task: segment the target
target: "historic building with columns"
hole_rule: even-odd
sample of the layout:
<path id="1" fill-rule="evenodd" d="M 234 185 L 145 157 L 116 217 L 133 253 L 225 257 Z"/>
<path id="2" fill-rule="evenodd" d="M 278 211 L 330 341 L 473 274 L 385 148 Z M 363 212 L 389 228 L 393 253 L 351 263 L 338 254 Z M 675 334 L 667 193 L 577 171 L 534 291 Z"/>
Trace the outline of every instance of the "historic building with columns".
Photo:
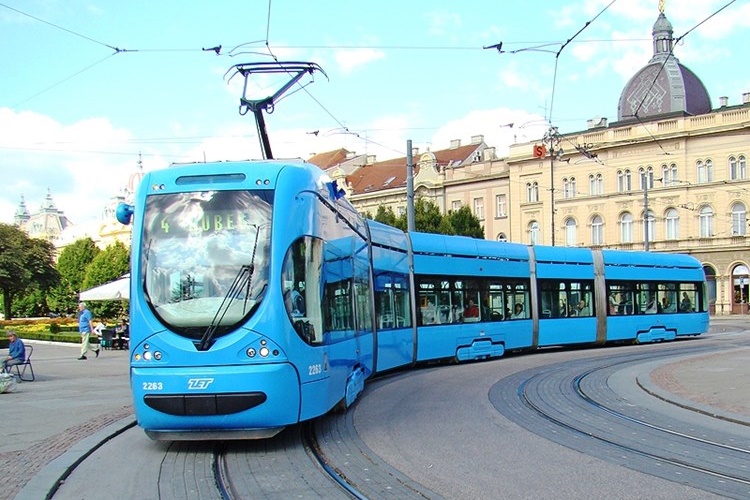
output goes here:
<path id="1" fill-rule="evenodd" d="M 718 107 L 712 107 L 710 95 L 698 76 L 681 64 L 674 54 L 673 28 L 661 8 L 653 28 L 653 57 L 628 81 L 619 97 L 617 121 L 610 123 L 605 119 L 590 120 L 584 131 L 561 134 L 551 125 L 547 134 L 535 141 L 513 144 L 507 157 L 499 159 L 481 136 L 473 137 L 467 146 L 455 140 L 448 149 L 432 152 L 413 151 L 415 197 L 429 198 L 445 212 L 467 204 L 484 225 L 486 239 L 561 246 L 580 246 L 692 254 L 703 263 L 708 282 L 712 314 L 747 314 L 750 280 L 747 213 L 750 195 L 747 161 L 750 154 L 750 91 L 734 98 L 719 96 Z M 322 165 L 312 160 L 346 185 L 349 198 L 360 212 L 375 214 L 379 205 L 391 206 L 397 215 L 406 211 L 406 157 L 376 163 L 372 158 L 362 167 L 346 171 L 334 165 Z"/>

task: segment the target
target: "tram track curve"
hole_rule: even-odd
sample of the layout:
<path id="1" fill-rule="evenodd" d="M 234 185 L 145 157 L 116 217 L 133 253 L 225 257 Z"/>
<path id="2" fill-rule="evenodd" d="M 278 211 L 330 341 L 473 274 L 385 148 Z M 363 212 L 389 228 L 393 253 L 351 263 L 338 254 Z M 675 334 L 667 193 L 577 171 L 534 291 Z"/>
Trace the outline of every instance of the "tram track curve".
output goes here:
<path id="1" fill-rule="evenodd" d="M 490 397 L 498 411 L 528 430 L 567 447 L 649 474 L 731 498 L 748 498 L 750 494 L 750 470 L 747 466 L 750 456 L 750 437 L 745 426 L 735 422 L 719 420 L 713 416 L 701 415 L 702 420 L 695 418 L 695 413 L 684 420 L 673 411 L 668 412 L 643 400 L 634 401 L 625 397 L 610 386 L 609 381 L 617 372 L 658 359 L 662 361 L 678 356 L 698 355 L 716 351 L 708 347 L 681 348 L 642 353 L 619 355 L 597 359 L 583 359 L 517 373 L 498 382 L 492 387 Z"/>
<path id="2" fill-rule="evenodd" d="M 236 463 L 236 457 L 221 458 L 221 462 L 215 462 L 215 449 L 196 443 L 168 444 L 149 441 L 139 429 L 135 428 L 113 437 L 76 468 L 55 498 L 95 498 L 88 489 L 68 489 L 79 475 L 89 484 L 92 477 L 106 477 L 114 469 L 120 471 L 117 477 L 119 483 L 102 483 L 107 488 L 100 490 L 100 498 L 116 490 L 124 497 L 171 499 L 176 498 L 227 498 L 217 488 L 216 471 L 223 467 L 230 481 L 234 482 L 244 465 Z M 372 428 L 379 433 L 387 432 L 400 439 L 403 435 L 393 431 L 393 424 L 400 424 L 400 419 L 414 421 L 414 404 L 405 404 L 427 397 L 430 401 L 423 415 L 429 423 L 430 434 L 440 436 L 440 441 L 455 449 L 458 442 L 466 443 L 468 435 L 460 433 L 469 427 L 461 426 L 460 420 L 446 419 L 445 410 L 434 403 L 444 401 L 455 407 L 456 401 L 449 396 L 464 394 L 469 387 L 473 388 L 471 401 L 477 401 L 471 407 L 473 430 L 481 423 L 490 423 L 485 430 L 494 431 L 499 439 L 485 439 L 489 449 L 500 450 L 502 454 L 508 455 L 504 437 L 511 435 L 512 428 L 507 428 L 502 422 L 490 420 L 489 415 L 481 411 L 482 394 L 492 396 L 484 400 L 491 412 L 500 415 L 495 404 L 499 385 L 515 376 L 512 371 L 522 367 L 517 373 L 547 372 L 557 370 L 558 362 L 542 364 L 530 371 L 525 368 L 544 361 L 544 353 L 537 356 L 512 356 L 508 359 L 495 362 L 470 364 L 454 367 L 420 370 L 399 374 L 394 378 L 404 382 L 414 380 L 404 399 L 396 399 L 384 406 L 387 412 L 370 415 L 374 406 L 384 405 L 387 401 L 369 396 L 357 404 L 365 403 L 363 412 L 359 412 L 358 425 L 368 421 L 379 423 Z M 417 475 L 380 453 L 381 447 L 376 442 L 372 452 L 367 445 L 373 446 L 366 433 L 360 438 L 352 421 L 358 413 L 357 405 L 344 415 L 330 415 L 313 423 L 327 464 L 345 471 L 351 482 L 363 484 L 366 498 L 440 498 L 436 493 L 424 489 L 404 474 L 408 474 L 424 484 L 435 486 L 448 497 L 470 498 L 473 490 L 466 489 L 465 482 L 457 483 L 454 489 L 440 488 L 438 484 Z M 657 365 L 672 362 L 678 355 L 701 357 L 703 353 L 716 354 L 716 350 L 699 348 L 705 343 L 702 339 L 694 343 L 690 340 L 667 344 L 637 347 L 616 347 L 612 349 L 584 351 L 592 354 L 592 362 L 599 358 L 604 361 L 623 360 L 631 354 L 634 368 L 643 363 Z M 579 363 L 580 386 L 588 395 L 594 387 L 593 400 L 600 401 L 597 386 L 608 386 L 614 373 L 621 373 L 625 364 L 612 367 L 608 375 L 603 369 L 586 373 L 586 358 L 578 359 L 577 350 L 549 350 L 548 355 L 560 359 L 576 357 L 561 364 L 570 365 Z M 238 490 L 234 483 L 228 491 L 237 498 L 288 498 L 270 488 L 265 495 L 262 489 L 248 489 L 242 484 Z M 439 471 L 439 465 L 428 454 L 432 451 L 449 457 L 444 446 L 435 450 L 420 450 L 420 460 L 413 461 L 427 471 Z M 300 462 L 297 450 L 301 445 L 307 463 L 313 464 L 301 438 L 290 445 L 280 442 L 282 460 L 288 455 L 295 455 L 291 462 Z M 261 450 L 247 459 L 272 463 L 278 455 Z M 271 481 L 298 481 L 297 473 L 293 471 L 285 476 L 277 477 Z M 502 463 L 499 455 L 491 455 L 491 464 L 505 463 L 512 468 L 515 458 Z M 96 455 L 109 449 L 120 460 L 109 457 L 97 460 Z M 488 381 L 477 384 L 477 373 L 483 373 Z M 378 386 L 392 381 L 380 380 L 367 390 L 371 391 Z M 437 385 L 428 383 L 433 374 L 439 376 Z M 504 482 L 510 478 L 509 469 L 502 469 Z M 614 399 L 621 398 L 619 392 L 605 391 Z M 404 416 L 393 416 L 393 408 L 399 408 Z M 352 498 L 349 494 L 340 493 L 332 498 Z M 466 496 L 453 496 L 461 488 L 465 489 Z M 457 435 L 461 441 L 445 441 L 453 435 Z M 610 461 L 630 467 L 623 459 Z M 574 388 L 576 383 L 568 381 L 566 388 Z M 648 373 L 652 368 L 641 369 L 641 373 Z M 120 457 L 126 451 L 132 458 Z M 442 413 L 442 418 L 436 420 L 432 417 Z M 715 491 L 701 486 L 695 486 L 706 491 Z M 414 434 L 420 439 L 428 434 Z M 85 490 L 89 496 L 76 493 Z M 559 498 L 561 493 L 559 489 L 554 494 Z M 430 391 L 429 387 L 435 387 L 438 392 Z M 535 429 L 529 429 L 536 434 L 541 434 Z M 397 383 L 389 387 L 396 387 L 403 384 Z M 474 462 L 469 469 L 476 469 Z M 243 452 L 232 449 L 235 454 Z M 276 469 L 277 474 L 285 469 Z M 572 449 L 577 447 L 564 444 Z M 633 404 L 636 409 L 641 405 Z M 475 447 L 474 454 L 480 449 Z"/>

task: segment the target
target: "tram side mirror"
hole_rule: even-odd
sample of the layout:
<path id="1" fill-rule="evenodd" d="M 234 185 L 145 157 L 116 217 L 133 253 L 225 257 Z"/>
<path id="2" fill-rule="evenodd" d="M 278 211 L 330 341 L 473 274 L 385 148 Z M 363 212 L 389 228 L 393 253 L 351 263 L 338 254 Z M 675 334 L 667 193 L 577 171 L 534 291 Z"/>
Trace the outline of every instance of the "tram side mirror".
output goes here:
<path id="1" fill-rule="evenodd" d="M 133 205 L 128 204 L 124 203 L 120 203 L 117 207 L 115 215 L 118 222 L 124 225 L 130 225 L 134 211 Z"/>

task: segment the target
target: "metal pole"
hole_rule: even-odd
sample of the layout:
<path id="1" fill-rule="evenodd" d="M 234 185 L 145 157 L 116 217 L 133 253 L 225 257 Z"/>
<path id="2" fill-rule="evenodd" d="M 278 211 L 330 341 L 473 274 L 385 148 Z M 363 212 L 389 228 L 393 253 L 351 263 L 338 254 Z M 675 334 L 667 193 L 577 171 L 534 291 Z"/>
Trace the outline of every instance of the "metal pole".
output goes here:
<path id="1" fill-rule="evenodd" d="M 644 239 L 645 237 L 644 246 L 644 250 L 649 252 L 649 238 L 650 240 L 649 232 L 648 213 L 649 215 L 648 196 L 648 176 L 644 174 L 643 178 L 644 184 Z"/>
<path id="2" fill-rule="evenodd" d="M 554 161 L 555 153 L 552 147 L 552 140 L 551 138 L 550 147 L 550 159 L 551 193 L 551 245 L 555 247 L 555 198 L 554 175 Z"/>
<path id="3" fill-rule="evenodd" d="M 407 228 L 409 232 L 415 231 L 414 195 L 413 174 L 412 140 L 407 140 L 407 196 Z"/>

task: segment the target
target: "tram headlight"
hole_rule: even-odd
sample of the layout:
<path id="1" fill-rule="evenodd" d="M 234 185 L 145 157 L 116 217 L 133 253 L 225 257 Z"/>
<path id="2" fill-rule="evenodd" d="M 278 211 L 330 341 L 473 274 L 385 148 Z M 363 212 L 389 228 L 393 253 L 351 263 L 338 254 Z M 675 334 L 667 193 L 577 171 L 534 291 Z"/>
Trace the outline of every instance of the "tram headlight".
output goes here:
<path id="1" fill-rule="evenodd" d="M 162 359 L 162 353 L 159 351 L 155 351 L 153 355 L 154 360 L 156 360 L 158 361 Z"/>
<path id="2" fill-rule="evenodd" d="M 259 351 L 260 356 L 263 357 L 267 357 L 269 354 L 269 350 L 268 348 L 264 346 Z"/>
<path id="3" fill-rule="evenodd" d="M 251 347 L 246 350 L 246 355 L 251 358 L 255 357 L 256 353 L 256 350 L 253 348 Z"/>
<path id="4" fill-rule="evenodd" d="M 151 352 L 147 351 L 143 353 L 143 356 L 144 360 L 149 361 L 151 360 L 152 356 Z"/>

